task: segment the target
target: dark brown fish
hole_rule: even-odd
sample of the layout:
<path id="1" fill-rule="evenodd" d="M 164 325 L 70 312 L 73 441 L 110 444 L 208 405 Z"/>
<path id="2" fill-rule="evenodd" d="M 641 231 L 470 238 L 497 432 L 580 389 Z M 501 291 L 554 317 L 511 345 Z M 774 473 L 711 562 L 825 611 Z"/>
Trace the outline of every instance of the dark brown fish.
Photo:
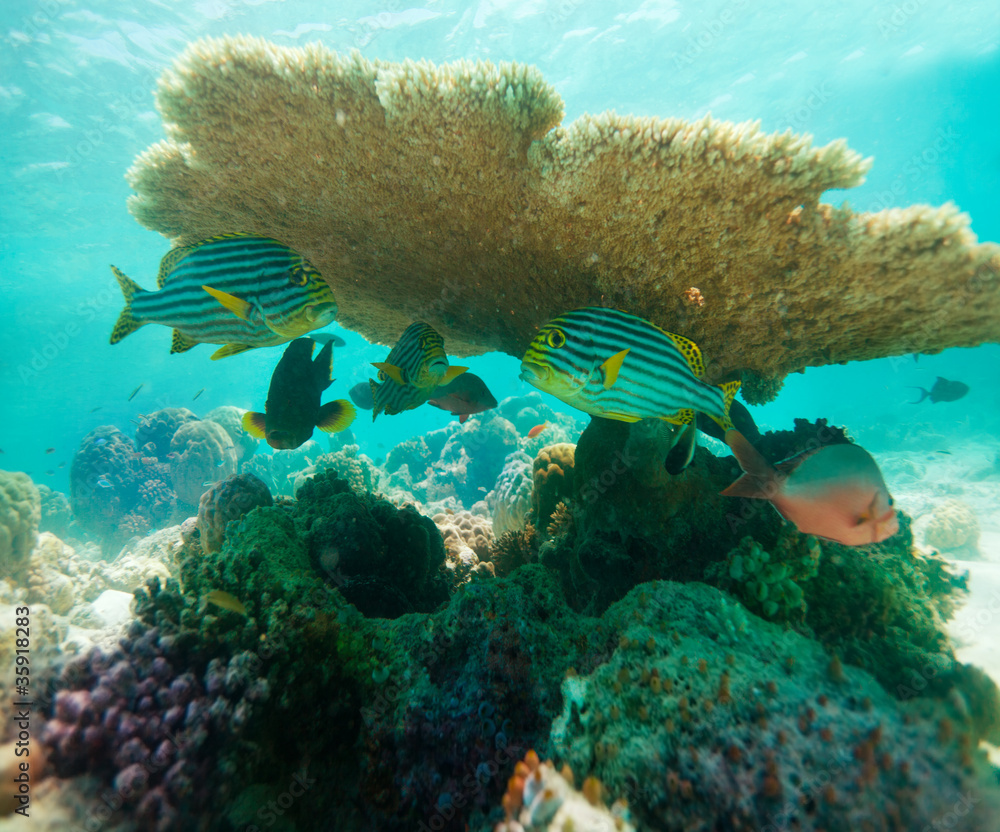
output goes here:
<path id="1" fill-rule="evenodd" d="M 271 447 L 277 449 L 295 449 L 308 441 L 316 427 L 328 433 L 337 432 L 349 426 L 355 415 L 355 408 L 347 400 L 337 400 L 321 406 L 321 393 L 331 384 L 332 355 L 333 343 L 328 341 L 313 362 L 311 355 L 316 342 L 308 338 L 300 338 L 291 342 L 285 350 L 272 375 L 265 407 L 265 413 L 247 412 L 242 419 L 243 428 L 254 437 L 266 440 Z"/>
<path id="2" fill-rule="evenodd" d="M 962 398 L 970 391 L 970 387 L 962 382 L 949 380 L 942 377 L 937 377 L 935 383 L 929 391 L 921 387 L 912 387 L 922 392 L 921 397 L 916 401 L 910 403 L 917 404 L 929 398 L 932 403 L 957 401 Z"/>

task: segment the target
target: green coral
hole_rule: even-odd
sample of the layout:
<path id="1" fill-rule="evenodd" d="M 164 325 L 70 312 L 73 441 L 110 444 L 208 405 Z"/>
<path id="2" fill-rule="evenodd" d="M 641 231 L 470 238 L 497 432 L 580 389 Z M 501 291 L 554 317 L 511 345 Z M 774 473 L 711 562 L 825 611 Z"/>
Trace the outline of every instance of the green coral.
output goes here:
<path id="1" fill-rule="evenodd" d="M 749 609 L 770 619 L 786 620 L 794 618 L 800 619 L 807 609 L 803 584 L 817 576 L 822 549 L 814 536 L 800 534 L 788 525 L 780 531 L 773 555 L 750 536 L 744 537 L 737 548 L 728 554 L 724 569 L 736 593 Z"/>

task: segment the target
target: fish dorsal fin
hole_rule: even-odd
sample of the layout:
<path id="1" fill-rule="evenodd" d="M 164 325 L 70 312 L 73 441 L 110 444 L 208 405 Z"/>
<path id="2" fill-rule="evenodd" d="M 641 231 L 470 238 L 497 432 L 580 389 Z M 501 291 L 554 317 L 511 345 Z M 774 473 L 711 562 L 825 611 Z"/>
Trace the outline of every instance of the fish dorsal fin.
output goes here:
<path id="1" fill-rule="evenodd" d="M 372 396 L 373 404 L 373 423 L 382 408 L 378 401 L 378 395 L 379 385 L 373 380 L 369 378 L 369 384 Z"/>
<path id="2" fill-rule="evenodd" d="M 243 428 L 245 432 L 258 439 L 266 439 L 266 427 L 265 414 L 257 412 L 246 411 L 243 416 L 241 422 Z"/>
<path id="3" fill-rule="evenodd" d="M 777 491 L 774 487 L 777 471 L 737 429 L 729 429 L 725 435 L 725 440 L 745 474 L 720 493 L 724 496 L 735 496 L 753 498 L 772 499 Z"/>
<path id="4" fill-rule="evenodd" d="M 600 366 L 603 376 L 603 387 L 608 390 L 616 381 L 623 362 L 631 348 L 626 348 L 605 360 Z"/>
<path id="5" fill-rule="evenodd" d="M 249 350 L 257 348 L 253 344 L 228 344 L 215 351 L 210 357 L 212 361 L 236 355 Z"/>
<path id="6" fill-rule="evenodd" d="M 670 338 L 686 360 L 693 374 L 699 379 L 703 377 L 705 373 L 704 361 L 699 347 L 691 340 L 683 336 L 662 330 L 666 336 Z"/>
<path id="7" fill-rule="evenodd" d="M 214 288 L 207 285 L 202 285 L 202 289 L 218 301 L 223 306 L 243 321 L 248 321 L 253 307 L 249 302 L 233 295 Z"/>
<path id="8" fill-rule="evenodd" d="M 355 407 L 348 401 L 343 399 L 339 399 L 321 406 L 316 426 L 323 432 L 332 433 L 344 430 L 352 423 L 356 415 Z"/>
<path id="9" fill-rule="evenodd" d="M 178 329 L 174 329 L 173 333 L 171 349 L 171 354 L 184 352 L 196 346 L 198 342 L 185 335 Z"/>
<path id="10" fill-rule="evenodd" d="M 662 421 L 676 425 L 687 425 L 695 421 L 696 415 L 694 410 L 690 409 L 682 409 L 672 416 L 664 417 L 659 417 Z"/>
<path id="11" fill-rule="evenodd" d="M 314 370 L 314 377 L 317 384 L 324 390 L 332 381 L 332 367 L 333 345 L 331 340 L 322 348 L 317 356 L 312 363 Z M 315 340 L 311 343 L 315 345 Z"/>
<path id="12" fill-rule="evenodd" d="M 780 473 L 787 476 L 795 470 L 807 459 L 821 450 L 821 447 L 806 449 L 792 456 L 778 462 L 774 464 L 774 468 Z"/>
<path id="13" fill-rule="evenodd" d="M 200 247 L 203 243 L 199 242 L 191 245 L 176 247 L 170 250 L 161 260 L 157 280 L 157 286 L 160 290 L 164 287 L 171 273 L 182 259 Z"/>
<path id="14" fill-rule="evenodd" d="M 448 384 L 467 371 L 468 367 L 458 366 L 449 366 L 449 367 L 442 376 L 438 386 L 442 386 Z"/>
<path id="15" fill-rule="evenodd" d="M 407 376 L 405 370 L 395 365 L 385 362 L 373 362 L 372 366 L 376 367 L 382 373 L 384 373 L 387 378 L 391 379 L 397 383 L 403 385 L 407 384 Z"/>

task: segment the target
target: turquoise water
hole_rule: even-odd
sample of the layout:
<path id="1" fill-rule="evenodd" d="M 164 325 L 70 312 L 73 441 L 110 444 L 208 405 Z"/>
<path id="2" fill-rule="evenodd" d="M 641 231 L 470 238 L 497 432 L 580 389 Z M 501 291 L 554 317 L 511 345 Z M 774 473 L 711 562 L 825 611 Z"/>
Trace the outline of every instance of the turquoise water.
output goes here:
<path id="1" fill-rule="evenodd" d="M 339 3 L 335 12 L 320 3 L 219 0 L 181 4 L 71 3 L 52 1 L 4 5 L 0 107 L 6 126 L 2 138 L 3 291 L 9 324 L 0 333 L 4 465 L 67 491 L 68 468 L 45 477 L 53 459 L 67 462 L 80 439 L 97 424 L 119 424 L 163 406 L 187 406 L 200 388 L 199 413 L 223 404 L 260 409 L 278 352 L 275 348 L 210 363 L 206 346 L 171 357 L 167 329 L 149 325 L 112 349 L 106 341 L 122 302 L 108 267 L 111 262 L 148 287 L 169 241 L 138 226 L 126 209 L 125 171 L 139 152 L 164 136 L 152 97 L 157 76 L 188 42 L 203 36 L 245 32 L 291 46 L 317 40 L 336 50 L 360 49 L 366 57 L 399 60 L 407 58 L 516 60 L 537 65 L 566 102 L 565 124 L 582 113 L 605 111 L 693 118 L 706 113 L 736 121 L 760 119 L 764 129 L 811 132 L 819 145 L 840 137 L 875 162 L 866 183 L 849 193 L 829 192 L 824 200 L 864 209 L 952 201 L 970 214 L 979 240 L 1000 240 L 999 149 L 1000 11 L 994 3 L 840 3 L 835 12 L 807 3 L 544 2 L 529 2 Z M 987 346 L 906 362 L 895 360 L 813 370 L 789 378 L 780 399 L 754 413 L 762 424 L 783 428 L 791 418 L 825 416 L 851 425 L 857 434 L 887 417 L 908 418 L 906 385 L 928 385 L 937 374 L 969 381 L 973 392 L 957 406 L 939 405 L 933 416 L 938 429 L 997 430 L 996 347 Z M 449 415 L 427 407 L 393 419 L 358 419 L 352 430 L 373 458 L 406 436 L 446 425 Z M 386 353 L 347 334 L 349 347 L 336 353 L 333 395 L 368 377 L 367 363 Z M 498 398 L 526 391 L 512 357 L 493 355 L 470 360 Z M 140 382 L 145 386 L 130 403 L 125 399 Z"/>
<path id="2" fill-rule="evenodd" d="M 0 469 L 29 472 L 35 482 L 69 494 L 70 463 L 83 438 L 97 426 L 113 424 L 130 436 L 140 416 L 167 407 L 188 407 L 201 416 L 222 404 L 262 411 L 272 371 L 284 348 L 260 349 L 213 363 L 209 345 L 171 356 L 169 328 L 148 325 L 113 347 L 107 342 L 123 303 L 110 263 L 149 289 L 171 241 L 143 228 L 128 214 L 126 173 L 136 156 L 165 136 L 153 97 L 158 77 L 191 42 L 210 35 L 251 34 L 288 47 L 318 41 L 330 49 L 388 61 L 510 60 L 536 65 L 565 102 L 564 125 L 585 113 L 604 112 L 761 122 L 763 130 L 810 133 L 817 147 L 839 138 L 874 163 L 863 186 L 824 194 L 823 201 L 861 211 L 952 202 L 968 213 L 979 241 L 1000 241 L 1000 7 L 996 1 L 952 3 L 918 0 L 894 3 L 847 0 L 834 4 L 753 0 L 719 2 L 544 0 L 329 2 L 290 0 L 206 0 L 130 3 L 119 0 L 30 0 L 0 8 L 0 84 L 1 294 L 7 310 L 0 333 Z M 902 510 L 926 519 L 941 497 L 962 493 L 961 478 L 1000 457 L 1000 342 L 928 355 L 904 355 L 792 373 L 775 401 L 750 410 L 761 429 L 790 429 L 796 418 L 828 418 L 876 454 Z M 445 411 L 424 407 L 374 421 L 363 410 L 350 428 L 364 452 L 377 462 L 399 443 L 455 422 Z M 389 349 L 333 324 L 347 345 L 336 350 L 327 402 L 374 375 L 370 362 L 384 360 Z M 993 470 L 966 493 L 979 515 L 992 598 L 1000 598 L 1000 527 Z M 519 358 L 497 353 L 453 360 L 483 378 L 498 401 L 534 391 L 518 378 Z M 914 404 L 917 387 L 930 388 L 937 376 L 963 381 L 971 391 L 957 402 Z M 989 637 L 992 618 L 969 629 L 993 678 L 1000 679 L 1000 661 Z M 374 650 L 384 648 L 375 615 L 358 627 Z M 587 416 L 546 395 L 546 404 L 585 423 Z M 268 774 L 286 779 L 287 759 Z M 727 452 L 722 443 L 704 440 L 718 455 Z M 314 632 L 296 619 L 292 633 Z M 199 590 L 217 586 L 201 574 Z M 981 597 L 977 609 L 997 610 Z M 302 749 L 289 743 L 289 759 Z"/>

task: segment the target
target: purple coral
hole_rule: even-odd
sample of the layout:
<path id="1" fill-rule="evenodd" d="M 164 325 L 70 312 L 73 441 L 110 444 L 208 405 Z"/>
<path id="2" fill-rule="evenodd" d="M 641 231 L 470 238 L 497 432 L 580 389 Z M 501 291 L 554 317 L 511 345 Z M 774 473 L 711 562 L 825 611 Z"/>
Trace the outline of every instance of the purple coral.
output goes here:
<path id="1" fill-rule="evenodd" d="M 165 408 L 154 412 L 144 417 L 135 434 L 135 442 L 137 447 L 145 450 L 150 445 L 149 451 L 162 462 L 166 462 L 171 449 L 170 446 L 173 435 L 181 425 L 198 420 L 197 416 L 191 411 L 185 408 Z"/>
<path id="2" fill-rule="evenodd" d="M 238 653 L 228 660 L 214 659 L 200 675 L 193 672 L 176 673 L 174 667 L 185 665 L 184 656 L 178 654 L 176 639 L 136 620 L 118 648 L 109 653 L 97 648 L 64 668 L 50 717 L 40 732 L 54 773 L 61 778 L 86 773 L 97 776 L 114 789 L 114 797 L 140 830 L 163 832 L 195 828 L 197 818 L 227 790 L 227 783 L 218 775 L 220 750 L 225 742 L 241 735 L 257 704 L 267 700 L 269 691 L 266 679 L 258 678 L 260 660 L 251 653 Z"/>

